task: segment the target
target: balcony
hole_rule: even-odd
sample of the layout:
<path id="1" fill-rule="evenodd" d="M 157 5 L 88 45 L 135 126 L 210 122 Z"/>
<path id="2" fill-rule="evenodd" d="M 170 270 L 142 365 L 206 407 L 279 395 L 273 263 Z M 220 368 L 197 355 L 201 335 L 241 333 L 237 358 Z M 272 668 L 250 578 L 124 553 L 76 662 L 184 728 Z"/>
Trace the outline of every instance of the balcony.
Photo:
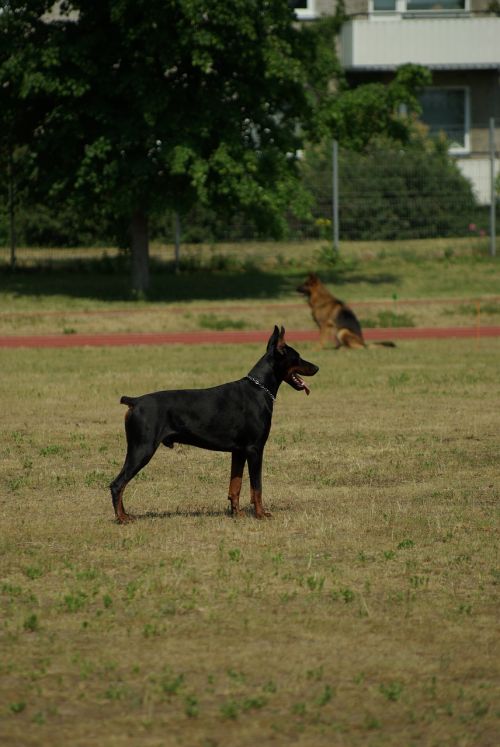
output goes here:
<path id="1" fill-rule="evenodd" d="M 367 19 L 351 20 L 343 26 L 341 34 L 341 62 L 346 70 L 391 70 L 406 63 L 417 63 L 433 69 L 449 69 L 500 68 L 500 17 L 471 17 L 466 15 L 451 18 L 441 17 L 394 15 L 384 16 L 371 16 Z"/>

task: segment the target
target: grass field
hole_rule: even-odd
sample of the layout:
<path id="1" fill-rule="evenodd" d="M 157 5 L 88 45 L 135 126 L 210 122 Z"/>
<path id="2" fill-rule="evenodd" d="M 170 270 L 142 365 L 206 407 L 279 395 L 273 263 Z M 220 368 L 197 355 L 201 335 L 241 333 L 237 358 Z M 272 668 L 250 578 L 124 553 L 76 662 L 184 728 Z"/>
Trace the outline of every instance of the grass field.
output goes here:
<path id="1" fill-rule="evenodd" d="M 148 302 L 131 300 L 128 274 L 122 262 L 111 261 L 114 249 L 106 250 L 106 258 L 102 259 L 102 250 L 76 250 L 85 261 L 69 261 L 75 250 L 20 250 L 22 260 L 19 272 L 0 271 L 0 334 L 190 331 L 200 329 L 266 329 L 283 320 L 290 330 L 314 326 L 306 304 L 295 289 L 310 270 L 316 270 L 336 295 L 353 305 L 364 326 L 471 326 L 476 324 L 479 300 L 482 325 L 500 323 L 500 283 L 497 259 L 489 257 L 485 240 L 448 240 L 439 241 L 373 242 L 342 244 L 339 262 L 332 266 L 324 261 L 325 242 L 307 242 L 291 244 L 268 243 L 220 246 L 215 249 L 201 246 L 183 247 L 184 271 L 175 276 L 168 261 L 172 256 L 172 247 L 154 245 L 151 252 L 155 261 Z M 35 267 L 45 257 L 51 257 L 48 267 Z"/>
<path id="2" fill-rule="evenodd" d="M 249 515 L 235 521 L 227 515 L 228 456 L 182 447 L 160 451 L 125 493 L 125 505 L 140 518 L 130 526 L 115 525 L 107 485 L 121 467 L 124 451 L 122 395 L 181 386 L 207 386 L 243 376 L 263 351 L 257 346 L 185 347 L 0 351 L 1 375 L 0 488 L 1 505 L 0 743 L 7 746 L 68 745 L 79 747 L 128 745 L 206 747 L 270 745 L 492 747 L 498 743 L 500 712 L 498 630 L 498 464 L 500 339 L 485 341 L 407 342 L 394 349 L 332 353 L 303 345 L 300 352 L 320 366 L 309 398 L 282 385 L 264 463 L 264 501 L 274 518 L 259 523 Z M 34 311 L 34 299 L 11 290 L 13 307 Z M 457 293 L 481 285 L 470 268 Z M 40 306 L 49 309 L 52 296 L 40 293 Z M 72 301 L 85 306 L 83 289 Z"/>

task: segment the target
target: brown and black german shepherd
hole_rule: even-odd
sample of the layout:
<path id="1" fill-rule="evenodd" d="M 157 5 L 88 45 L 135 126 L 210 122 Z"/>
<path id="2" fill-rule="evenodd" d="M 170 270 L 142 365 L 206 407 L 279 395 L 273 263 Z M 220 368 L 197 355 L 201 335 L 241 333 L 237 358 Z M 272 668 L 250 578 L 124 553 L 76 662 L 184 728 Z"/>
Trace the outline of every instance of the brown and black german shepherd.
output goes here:
<path id="1" fill-rule="evenodd" d="M 335 350 L 343 346 L 349 348 L 362 348 L 376 346 L 396 347 L 393 341 L 378 341 L 367 344 L 364 340 L 360 323 L 353 311 L 344 303 L 332 295 L 316 274 L 311 273 L 303 284 L 298 287 L 297 291 L 307 296 L 314 320 L 320 329 L 320 346 L 324 348 L 333 334 Z"/>

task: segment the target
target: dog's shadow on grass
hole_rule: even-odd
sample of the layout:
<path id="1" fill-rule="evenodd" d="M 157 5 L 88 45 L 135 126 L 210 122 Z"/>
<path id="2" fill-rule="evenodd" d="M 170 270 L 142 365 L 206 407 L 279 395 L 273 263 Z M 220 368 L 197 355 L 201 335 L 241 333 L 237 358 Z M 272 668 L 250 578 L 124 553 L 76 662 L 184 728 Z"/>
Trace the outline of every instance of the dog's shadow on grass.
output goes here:
<path id="1" fill-rule="evenodd" d="M 141 514 L 135 513 L 131 515 L 132 519 L 132 523 L 143 521 L 160 519 L 161 520 L 173 519 L 178 517 L 187 518 L 197 518 L 201 517 L 210 518 L 225 518 L 237 520 L 251 519 L 255 519 L 254 509 L 250 506 L 243 506 L 241 510 L 243 512 L 238 516 L 233 516 L 229 510 L 225 508 L 217 509 L 177 509 L 173 511 L 147 511 Z M 273 506 L 271 510 L 271 515 L 291 510 L 289 506 Z"/>
<path id="2" fill-rule="evenodd" d="M 217 509 L 187 509 L 185 510 L 179 509 L 172 511 L 147 511 L 142 514 L 134 514 L 135 521 L 141 521 L 155 519 L 172 519 L 177 517 L 190 518 L 197 518 L 201 517 L 214 518 L 226 516 L 230 516 L 229 512 L 225 509 L 215 510 Z"/>

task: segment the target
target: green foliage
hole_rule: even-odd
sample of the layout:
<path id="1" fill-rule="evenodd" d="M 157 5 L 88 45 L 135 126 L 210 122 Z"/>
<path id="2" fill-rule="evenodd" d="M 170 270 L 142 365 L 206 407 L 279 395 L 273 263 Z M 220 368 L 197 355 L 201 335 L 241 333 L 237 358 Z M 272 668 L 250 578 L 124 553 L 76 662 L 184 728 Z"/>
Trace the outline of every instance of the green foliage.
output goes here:
<path id="1" fill-rule="evenodd" d="M 184 214 L 199 203 L 224 216 L 236 211 L 249 216 L 259 229 L 278 236 L 286 228 L 285 211 L 303 212 L 307 197 L 297 178 L 296 154 L 306 136 L 314 138 L 323 116 L 330 81 L 337 68 L 331 34 L 340 26 L 337 20 L 302 27 L 296 24 L 287 3 L 237 0 L 228 5 L 215 0 L 179 0 L 154 4 L 145 0 L 73 0 L 70 15 L 64 2 L 60 14 L 47 20 L 52 1 L 9 4 L 0 16 L 0 38 L 9 40 L 0 57 L 1 149 L 11 152 L 13 145 L 27 145 L 31 165 L 22 186 L 27 201 L 58 207 L 69 205 L 80 214 L 109 226 L 111 233 L 123 244 L 133 215 L 153 216 L 168 209 Z"/>
<path id="2" fill-rule="evenodd" d="M 383 136 L 395 141 L 408 142 L 412 131 L 412 119 L 407 115 L 421 112 L 417 96 L 420 90 L 431 83 L 431 75 L 428 70 L 418 65 L 408 64 L 399 68 L 393 80 L 388 83 L 375 83 L 362 85 L 355 88 L 342 91 L 340 95 L 331 101 L 329 116 L 327 120 L 328 135 L 338 140 L 343 147 L 358 151 L 362 150 L 377 137 Z M 402 107 L 406 113 L 404 117 L 400 114 Z"/>
<path id="3" fill-rule="evenodd" d="M 380 310 L 375 317 L 363 318 L 360 321 L 363 327 L 367 328 L 384 327 L 382 328 L 397 327 L 415 327 L 415 320 L 409 313 L 398 313 L 388 309 Z"/>
<path id="4" fill-rule="evenodd" d="M 446 236 L 468 235 L 470 220 L 476 215 L 477 209 L 472 187 L 447 152 L 446 143 L 432 141 L 415 132 L 411 140 L 405 145 L 384 138 L 374 139 L 361 153 L 342 149 L 339 156 L 339 218 L 341 238 L 355 240 L 423 238 L 429 236 Z M 315 197 L 315 212 L 321 214 L 329 210 L 331 195 L 331 143 L 326 142 L 319 148 L 309 150 L 303 164 L 303 176 L 305 184 Z"/>
<path id="5" fill-rule="evenodd" d="M 94 216 L 87 214 L 80 214 L 71 204 L 63 203 L 57 205 L 42 202 L 30 203 L 24 191 L 17 195 L 16 224 L 17 243 L 21 246 L 60 247 L 87 246 L 112 243 L 115 239 L 112 223 L 103 216 Z M 0 202 L 0 245 L 6 245 L 8 241 L 8 220 L 6 206 Z"/>
<path id="6" fill-rule="evenodd" d="M 388 683 L 382 683 L 379 688 L 382 695 L 388 700 L 392 702 L 397 702 L 400 698 L 404 689 L 402 684 L 396 681 L 392 681 Z"/>
<path id="7" fill-rule="evenodd" d="M 32 632 L 36 632 L 39 628 L 39 621 L 37 615 L 33 613 L 26 618 L 23 624 L 24 631 Z"/>

